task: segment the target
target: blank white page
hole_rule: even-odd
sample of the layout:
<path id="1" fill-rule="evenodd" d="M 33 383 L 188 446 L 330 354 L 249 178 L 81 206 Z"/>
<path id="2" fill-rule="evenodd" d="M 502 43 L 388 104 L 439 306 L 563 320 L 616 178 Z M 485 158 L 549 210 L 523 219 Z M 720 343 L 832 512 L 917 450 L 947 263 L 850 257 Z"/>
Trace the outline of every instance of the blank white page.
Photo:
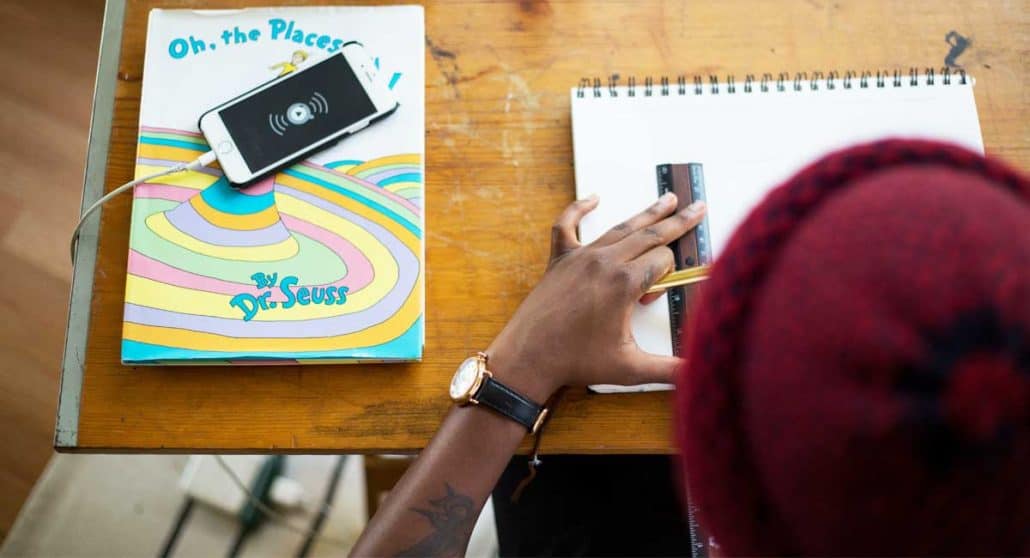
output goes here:
<path id="1" fill-rule="evenodd" d="M 879 88 L 871 79 L 868 87 L 843 88 L 839 78 L 830 90 L 825 79 L 817 82 L 819 90 L 812 90 L 810 82 L 786 83 L 786 91 L 761 91 L 757 83 L 750 93 L 737 84 L 735 93 L 728 93 L 725 85 L 715 94 L 707 83 L 699 95 L 691 86 L 681 93 L 675 85 L 664 96 L 656 86 L 653 96 L 645 96 L 640 85 L 630 97 L 627 87 L 606 88 L 571 89 L 572 120 L 577 198 L 597 193 L 601 204 L 580 223 L 581 240 L 591 242 L 612 226 L 646 207 L 657 198 L 656 164 L 697 162 L 703 164 L 711 241 L 716 258 L 739 223 L 770 190 L 812 161 L 839 148 L 887 137 L 924 138 L 952 142 L 982 153 L 983 146 L 972 88 L 973 80 L 952 76 L 948 85 L 938 76 L 932 85 L 921 75 L 914 86 L 906 75 L 897 87 L 890 78 Z M 633 314 L 633 332 L 642 349 L 659 354 L 673 354 L 667 301 L 663 298 L 646 307 L 638 305 Z"/>

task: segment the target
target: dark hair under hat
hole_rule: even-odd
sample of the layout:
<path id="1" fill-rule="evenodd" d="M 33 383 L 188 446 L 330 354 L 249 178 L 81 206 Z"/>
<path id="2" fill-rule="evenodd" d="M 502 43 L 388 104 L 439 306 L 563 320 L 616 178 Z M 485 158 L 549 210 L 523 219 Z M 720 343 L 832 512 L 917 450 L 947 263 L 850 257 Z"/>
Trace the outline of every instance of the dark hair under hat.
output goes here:
<path id="1" fill-rule="evenodd" d="M 727 554 L 1030 554 L 1030 181 L 1004 165 L 958 147 L 923 141 L 889 140 L 842 150 L 811 165 L 769 194 L 735 233 L 704 286 L 685 341 L 687 363 L 677 393 L 677 432 L 690 493 L 702 522 Z"/>

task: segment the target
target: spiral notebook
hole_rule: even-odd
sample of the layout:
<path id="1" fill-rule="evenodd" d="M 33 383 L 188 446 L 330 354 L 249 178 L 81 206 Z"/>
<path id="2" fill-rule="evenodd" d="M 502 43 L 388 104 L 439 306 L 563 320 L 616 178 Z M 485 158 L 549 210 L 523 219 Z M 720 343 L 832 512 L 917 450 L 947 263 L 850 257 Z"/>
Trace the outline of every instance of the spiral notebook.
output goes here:
<path id="1" fill-rule="evenodd" d="M 707 200 L 708 221 L 677 250 L 677 265 L 684 266 L 716 258 L 735 228 L 769 191 L 811 161 L 842 147 L 886 137 L 910 137 L 949 141 L 982 153 L 983 146 L 973 93 L 973 79 L 960 70 L 845 73 L 748 76 L 740 82 L 731 77 L 630 78 L 621 84 L 618 77 L 586 79 L 570 91 L 577 197 L 599 194 L 602 203 L 580 223 L 581 239 L 591 242 L 612 226 L 653 202 L 661 192 L 670 190 Z M 675 289 L 651 305 L 635 308 L 632 320 L 633 333 L 643 349 L 660 354 L 675 354 L 687 311 L 683 308 L 690 291 Z M 632 387 L 594 386 L 596 392 L 670 388 L 662 383 Z"/>

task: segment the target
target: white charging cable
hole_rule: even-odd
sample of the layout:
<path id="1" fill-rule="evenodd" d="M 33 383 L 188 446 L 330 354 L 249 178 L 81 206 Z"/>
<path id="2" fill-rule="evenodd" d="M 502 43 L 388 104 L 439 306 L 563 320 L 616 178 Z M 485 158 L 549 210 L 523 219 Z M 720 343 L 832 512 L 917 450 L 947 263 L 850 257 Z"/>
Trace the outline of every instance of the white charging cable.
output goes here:
<path id="1" fill-rule="evenodd" d="M 111 199 L 124 192 L 132 189 L 139 184 L 172 174 L 185 171 L 194 171 L 207 166 L 216 160 L 215 151 L 209 151 L 192 161 L 176 165 L 159 172 L 133 180 L 116 188 L 99 199 L 83 212 L 72 234 L 70 248 L 71 259 L 74 266 L 78 239 L 82 226 L 90 215 Z"/>

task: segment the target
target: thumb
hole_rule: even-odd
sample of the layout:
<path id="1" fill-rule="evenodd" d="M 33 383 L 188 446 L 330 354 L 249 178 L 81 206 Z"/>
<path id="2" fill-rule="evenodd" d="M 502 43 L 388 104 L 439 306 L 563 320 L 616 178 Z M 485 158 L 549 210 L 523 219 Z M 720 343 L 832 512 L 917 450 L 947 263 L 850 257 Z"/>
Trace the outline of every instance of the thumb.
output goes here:
<path id="1" fill-rule="evenodd" d="M 678 370 L 685 363 L 683 359 L 672 356 L 655 355 L 636 348 L 630 356 L 628 364 L 628 372 L 634 383 L 673 383 Z"/>

